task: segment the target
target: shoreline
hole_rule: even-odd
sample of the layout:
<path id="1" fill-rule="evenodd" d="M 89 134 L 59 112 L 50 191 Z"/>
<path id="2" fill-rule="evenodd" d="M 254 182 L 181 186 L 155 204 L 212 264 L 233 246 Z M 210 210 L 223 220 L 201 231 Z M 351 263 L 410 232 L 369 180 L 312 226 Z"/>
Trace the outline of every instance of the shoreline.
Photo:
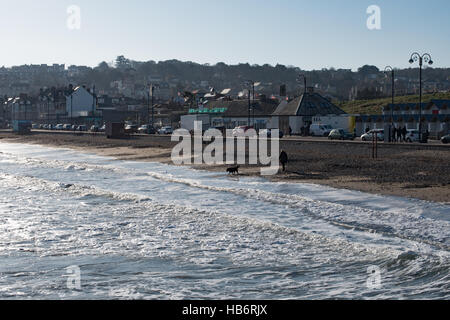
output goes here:
<path id="1" fill-rule="evenodd" d="M 375 194 L 412 198 L 448 204 L 450 203 L 450 174 L 448 169 L 450 161 L 450 151 L 422 150 L 415 151 L 403 150 L 404 155 L 408 156 L 407 167 L 395 167 L 399 163 L 394 161 L 394 167 L 386 167 L 386 162 L 391 163 L 390 159 L 371 160 L 365 151 L 369 149 L 369 145 L 359 144 L 352 145 L 344 144 L 339 144 L 327 146 L 311 143 L 301 143 L 297 141 L 282 141 L 281 146 L 290 156 L 290 162 L 286 173 L 280 173 L 274 176 L 264 177 L 270 181 L 277 182 L 308 183 Z M 173 164 L 170 157 L 172 149 L 177 143 L 164 136 L 141 136 L 130 139 L 108 140 L 103 135 L 35 134 L 24 136 L 19 136 L 2 132 L 0 136 L 0 142 L 14 143 L 35 144 L 60 148 L 69 148 L 126 161 L 157 162 L 168 164 Z M 204 165 L 187 165 L 192 169 L 225 173 L 227 166 L 223 165 L 210 166 Z M 240 176 L 260 176 L 260 166 L 242 166 L 240 170 Z M 385 152 L 391 152 L 390 148 L 380 149 L 381 157 L 385 156 Z M 365 154 L 358 152 L 361 147 Z"/>

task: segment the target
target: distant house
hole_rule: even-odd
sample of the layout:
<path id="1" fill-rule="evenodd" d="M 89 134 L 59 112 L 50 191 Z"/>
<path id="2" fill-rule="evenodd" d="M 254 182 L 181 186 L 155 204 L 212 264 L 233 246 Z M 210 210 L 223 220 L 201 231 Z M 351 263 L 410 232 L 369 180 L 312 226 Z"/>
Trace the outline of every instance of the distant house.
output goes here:
<path id="1" fill-rule="evenodd" d="M 210 101 L 201 108 L 193 108 L 189 110 L 189 114 L 181 117 L 182 127 L 189 130 L 193 129 L 193 121 L 202 121 L 205 129 L 212 127 L 221 127 L 227 129 L 232 129 L 239 126 L 245 126 L 249 125 L 253 126 L 256 130 L 268 128 L 273 113 L 278 105 L 274 100 L 264 99 L 251 101 L 249 109 L 249 101 L 245 99 L 231 101 L 227 100 Z"/>
<path id="2" fill-rule="evenodd" d="M 289 132 L 289 128 L 291 128 L 293 134 L 300 134 L 302 131 L 302 127 L 309 127 L 314 121 L 314 117 L 327 116 L 341 116 L 346 114 L 344 111 L 319 94 L 314 92 L 313 88 L 309 87 L 306 93 L 296 98 L 290 102 L 283 101 L 273 113 L 271 125 L 272 128 L 277 128 L 284 132 Z"/>
<path id="3" fill-rule="evenodd" d="M 96 97 L 91 93 L 84 87 L 79 86 L 74 89 L 73 92 L 66 97 L 66 111 L 69 117 L 73 118 L 74 117 L 87 117 L 93 114 L 96 110 Z"/>
<path id="4" fill-rule="evenodd" d="M 67 118 L 66 105 L 66 96 L 69 92 L 69 88 L 61 87 L 62 88 L 46 89 L 41 89 L 39 94 L 37 98 L 38 121 L 42 122 L 53 123 L 57 123 L 61 119 Z"/>
<path id="5" fill-rule="evenodd" d="M 30 97 L 25 94 L 21 94 L 21 95 L 12 99 L 8 101 L 8 105 L 9 105 L 11 109 L 10 114 L 11 112 L 11 119 L 19 121 L 34 121 L 37 117 L 37 109 L 35 101 Z"/>

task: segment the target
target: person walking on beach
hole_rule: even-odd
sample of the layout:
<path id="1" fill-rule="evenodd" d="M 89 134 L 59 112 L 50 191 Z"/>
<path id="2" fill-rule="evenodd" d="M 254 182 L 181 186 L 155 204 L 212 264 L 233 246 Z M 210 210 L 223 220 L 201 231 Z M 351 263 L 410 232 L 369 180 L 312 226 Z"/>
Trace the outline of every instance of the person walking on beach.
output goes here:
<path id="1" fill-rule="evenodd" d="M 288 157 L 287 153 L 283 150 L 281 150 L 280 158 L 279 158 L 281 165 L 282 163 L 282 169 L 284 173 L 286 170 L 286 165 L 288 162 Z"/>

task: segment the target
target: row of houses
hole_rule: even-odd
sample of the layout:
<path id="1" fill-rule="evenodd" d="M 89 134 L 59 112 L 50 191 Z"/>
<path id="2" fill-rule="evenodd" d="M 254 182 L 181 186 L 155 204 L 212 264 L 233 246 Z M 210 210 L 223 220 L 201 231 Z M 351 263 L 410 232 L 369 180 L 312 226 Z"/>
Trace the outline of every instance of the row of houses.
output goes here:
<path id="1" fill-rule="evenodd" d="M 310 131 L 307 129 L 313 124 L 319 124 L 330 125 L 334 128 L 342 128 L 357 135 L 361 135 L 369 129 L 384 129 L 386 125 L 401 127 L 405 126 L 409 129 L 418 129 L 421 119 L 423 131 L 428 130 L 431 137 L 439 138 L 449 132 L 450 126 L 450 100 L 435 100 L 422 104 L 422 113 L 418 104 L 403 104 L 389 105 L 384 108 L 382 115 L 370 115 L 348 114 L 327 99 L 315 92 L 313 88 L 308 88 L 307 92 L 291 101 L 284 100 L 280 103 L 271 99 L 262 99 L 255 101 L 240 100 L 226 101 L 212 101 L 199 108 L 190 109 L 190 113 L 181 117 L 181 127 L 190 130 L 194 129 L 194 121 L 202 121 L 204 128 L 217 127 L 232 129 L 238 126 L 253 126 L 256 130 L 269 128 L 278 129 L 286 133 L 290 132 L 295 135 Z"/>
<path id="2" fill-rule="evenodd" d="M 81 86 L 74 88 L 70 86 L 65 88 L 41 90 L 40 95 L 31 97 L 23 94 L 13 98 L 3 98 L 0 110 L 0 122 L 16 120 L 22 120 L 40 123 L 94 123 L 130 120 L 140 123 L 152 123 L 156 126 L 170 125 L 176 128 L 180 126 L 189 130 L 193 129 L 195 121 L 202 121 L 205 128 L 216 127 L 231 129 L 240 126 L 250 125 L 257 129 L 275 128 L 294 135 L 308 132 L 307 128 L 313 124 L 326 124 L 336 128 L 342 128 L 360 135 L 368 129 L 382 129 L 389 125 L 411 129 L 418 129 L 420 121 L 424 131 L 429 130 L 431 137 L 438 138 L 448 133 L 450 126 L 450 100 L 432 100 L 421 105 L 412 103 L 389 105 L 385 106 L 381 115 L 352 115 L 348 114 L 310 87 L 305 93 L 291 100 L 268 98 L 262 95 L 252 100 L 251 95 L 240 99 L 232 99 L 223 94 L 205 96 L 201 103 L 196 102 L 189 105 L 155 103 L 152 108 L 149 101 L 144 99 L 140 100 L 124 97 L 111 97 L 103 95 L 98 96 L 94 90 Z"/>
<path id="3" fill-rule="evenodd" d="M 8 98 L 3 102 L 2 107 L 5 119 L 12 121 L 17 120 L 21 121 L 44 122 L 50 123 L 64 119 L 71 118 L 83 118 L 95 116 L 97 111 L 96 105 L 97 105 L 95 94 L 91 93 L 90 90 L 80 86 L 75 88 L 70 87 L 57 89 L 56 88 L 41 90 L 40 94 L 36 96 L 29 96 L 21 93 L 18 97 Z"/>
<path id="4" fill-rule="evenodd" d="M 434 99 L 428 102 L 420 104 L 416 103 L 390 104 L 384 107 L 382 115 L 361 115 L 356 118 L 356 126 L 358 130 L 366 128 L 375 129 L 383 129 L 387 124 L 397 127 L 405 127 L 408 129 L 418 129 L 420 121 L 422 123 L 423 131 L 429 131 L 431 137 L 435 138 L 439 138 L 448 133 L 450 129 L 450 100 L 440 100 Z"/>
<path id="5" fill-rule="evenodd" d="M 96 95 L 95 90 L 82 86 L 74 87 L 70 86 L 58 88 L 41 89 L 38 95 L 30 96 L 26 94 L 21 94 L 16 97 L 8 98 L 2 98 L 0 106 L 0 126 L 4 126 L 6 122 L 11 123 L 15 121 L 27 121 L 35 123 L 43 123 L 55 124 L 59 123 L 82 124 L 98 124 L 110 121 L 133 121 L 139 123 L 146 122 L 153 119 L 156 126 L 172 125 L 179 121 L 179 116 L 185 113 L 183 106 L 176 103 L 161 104 L 157 99 L 151 109 L 149 99 L 136 99 L 124 96 L 114 97 L 106 95 Z"/>

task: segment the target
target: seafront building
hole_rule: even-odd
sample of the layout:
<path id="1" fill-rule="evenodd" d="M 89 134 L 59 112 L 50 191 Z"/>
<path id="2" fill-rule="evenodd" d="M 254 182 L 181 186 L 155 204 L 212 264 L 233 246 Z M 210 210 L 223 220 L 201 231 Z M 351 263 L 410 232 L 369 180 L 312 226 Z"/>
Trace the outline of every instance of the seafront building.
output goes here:
<path id="1" fill-rule="evenodd" d="M 290 102 L 283 101 L 273 113 L 271 122 L 272 128 L 278 128 L 284 132 L 289 132 L 289 127 L 293 134 L 300 134 L 306 132 L 313 123 L 321 122 L 323 118 L 327 118 L 330 122 L 335 121 L 334 118 L 338 119 L 342 119 L 342 116 L 347 115 L 344 111 L 335 105 L 330 101 L 315 91 L 313 87 L 309 87 L 305 93 Z M 322 123 L 326 125 L 330 123 Z"/>
<path id="2" fill-rule="evenodd" d="M 420 118 L 421 119 L 423 130 L 429 132 L 431 138 L 439 139 L 450 131 L 450 100 L 433 100 L 427 103 L 422 103 L 421 108 L 418 103 L 392 104 L 386 105 L 383 109 L 382 115 L 359 115 L 356 119 L 356 128 L 359 133 L 368 129 L 383 129 L 387 125 L 392 125 L 397 128 L 402 128 L 406 126 L 407 129 L 419 129 Z"/>

